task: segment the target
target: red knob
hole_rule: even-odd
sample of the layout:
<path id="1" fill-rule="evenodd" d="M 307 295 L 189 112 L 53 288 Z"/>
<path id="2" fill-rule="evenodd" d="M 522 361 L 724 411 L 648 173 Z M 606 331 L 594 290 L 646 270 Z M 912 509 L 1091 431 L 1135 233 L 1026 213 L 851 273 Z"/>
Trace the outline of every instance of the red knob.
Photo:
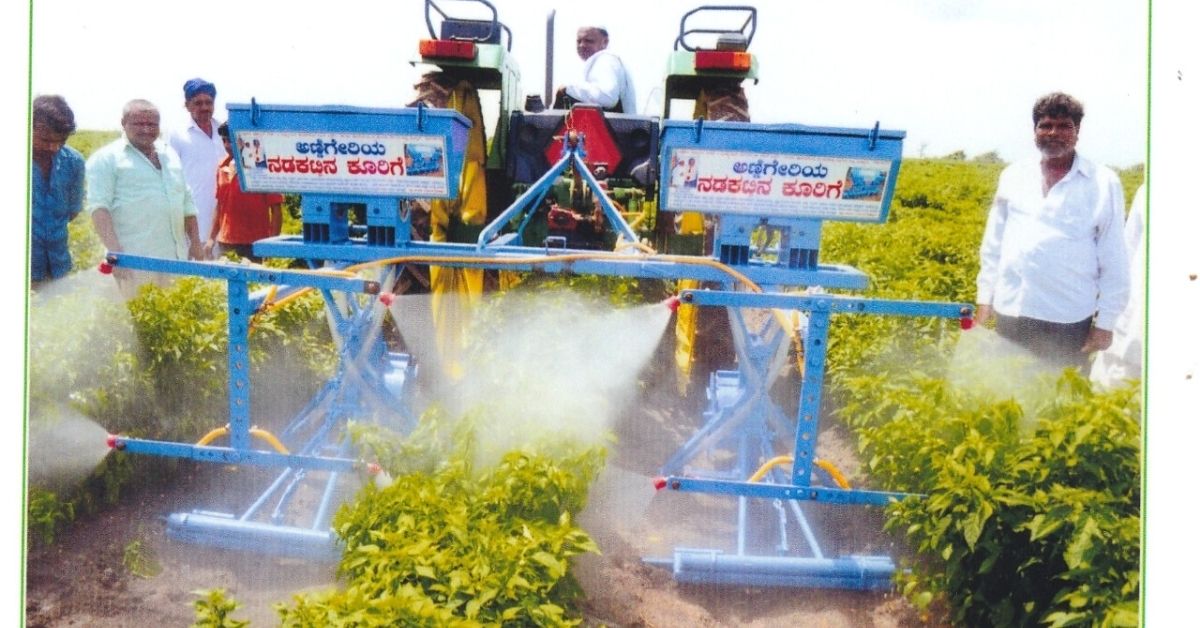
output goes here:
<path id="1" fill-rule="evenodd" d="M 369 476 L 375 476 L 379 474 L 382 470 L 381 466 L 377 462 L 372 462 L 367 464 L 366 469 Z"/>
<path id="2" fill-rule="evenodd" d="M 379 296 L 379 300 L 387 307 L 391 307 L 395 299 L 396 294 L 392 293 L 384 293 Z"/>
<path id="3" fill-rule="evenodd" d="M 969 330 L 973 328 L 974 324 L 974 319 L 969 317 L 964 317 L 960 319 L 960 326 L 962 330 Z"/>
<path id="4" fill-rule="evenodd" d="M 106 261 L 102 261 L 98 266 L 99 272 L 103 274 L 108 275 L 112 274 L 113 270 L 113 265 Z"/>
<path id="5" fill-rule="evenodd" d="M 663 301 L 663 304 L 672 312 L 676 312 L 682 302 L 678 296 L 671 296 Z"/>
<path id="6" fill-rule="evenodd" d="M 665 477 L 661 476 L 654 478 L 653 483 L 655 490 L 661 490 L 666 487 L 667 481 Z"/>
<path id="7" fill-rule="evenodd" d="M 114 434 L 108 434 L 106 438 L 106 445 L 111 449 L 122 450 L 126 447 L 123 442 L 119 440 L 119 436 Z"/>

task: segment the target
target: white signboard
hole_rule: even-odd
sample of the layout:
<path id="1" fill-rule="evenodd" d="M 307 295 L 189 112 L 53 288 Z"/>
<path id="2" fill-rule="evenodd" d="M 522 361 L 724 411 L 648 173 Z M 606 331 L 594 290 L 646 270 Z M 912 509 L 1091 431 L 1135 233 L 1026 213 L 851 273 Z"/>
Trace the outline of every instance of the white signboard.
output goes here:
<path id="1" fill-rule="evenodd" d="M 881 221 L 884 216 L 883 200 L 887 187 L 891 166 L 891 160 L 854 159 L 786 154 L 678 148 L 671 151 L 669 159 L 663 166 L 667 176 L 665 209 L 669 211 L 694 211 L 703 213 L 798 217 L 856 221 Z"/>
<path id="2" fill-rule="evenodd" d="M 234 134 L 233 145 L 235 159 L 239 160 L 245 190 L 253 192 L 297 192 L 419 198 L 443 198 L 448 196 L 446 153 L 443 136 L 433 136 L 330 132 L 310 133 L 287 131 L 243 131 Z"/>

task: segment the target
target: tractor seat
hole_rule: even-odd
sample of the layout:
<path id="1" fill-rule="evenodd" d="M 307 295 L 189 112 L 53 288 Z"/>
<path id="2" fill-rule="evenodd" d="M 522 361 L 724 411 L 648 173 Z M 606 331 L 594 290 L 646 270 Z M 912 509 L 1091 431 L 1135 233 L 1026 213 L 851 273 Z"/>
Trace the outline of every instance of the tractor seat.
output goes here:
<path id="1" fill-rule="evenodd" d="M 716 45 L 716 50 L 725 51 L 746 51 L 748 47 L 748 40 L 744 33 L 737 32 L 725 33 L 719 35 Z"/>

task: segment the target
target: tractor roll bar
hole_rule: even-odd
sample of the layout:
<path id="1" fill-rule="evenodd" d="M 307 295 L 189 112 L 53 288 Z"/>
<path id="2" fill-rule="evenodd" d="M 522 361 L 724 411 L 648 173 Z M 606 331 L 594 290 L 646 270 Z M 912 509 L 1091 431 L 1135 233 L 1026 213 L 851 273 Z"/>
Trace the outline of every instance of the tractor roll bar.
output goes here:
<path id="1" fill-rule="evenodd" d="M 745 43 L 748 47 L 753 38 L 757 23 L 757 8 L 747 5 L 703 5 L 687 12 L 681 17 L 679 34 L 675 42 L 674 49 L 682 48 L 692 53 L 697 49 L 686 42 L 686 37 L 695 34 L 739 34 L 745 37 Z M 701 12 L 746 12 L 747 18 L 738 29 L 698 28 L 687 28 L 687 23 L 690 17 Z"/>
<path id="2" fill-rule="evenodd" d="M 452 17 L 448 14 L 433 0 L 425 0 L 425 19 L 430 37 L 436 39 L 451 39 L 473 41 L 477 43 L 494 43 L 499 43 L 502 38 L 497 36 L 498 31 L 507 35 L 506 51 L 511 52 L 512 44 L 512 33 L 509 27 L 498 21 L 498 15 L 495 6 L 486 0 L 451 0 L 461 2 L 476 2 L 485 6 L 491 13 L 491 20 L 478 20 Z M 464 30 L 450 34 L 441 33 L 434 27 L 431 9 L 441 17 L 442 21 L 441 26 L 448 22 L 469 23 L 473 25 L 487 25 L 487 30 L 481 33 Z"/>

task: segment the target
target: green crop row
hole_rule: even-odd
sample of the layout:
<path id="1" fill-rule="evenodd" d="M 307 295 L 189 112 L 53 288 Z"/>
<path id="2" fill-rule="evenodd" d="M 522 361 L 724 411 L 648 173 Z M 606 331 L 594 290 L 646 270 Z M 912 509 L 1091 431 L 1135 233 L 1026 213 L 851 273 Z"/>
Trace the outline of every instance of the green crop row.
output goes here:
<path id="1" fill-rule="evenodd" d="M 72 417 L 82 416 L 110 433 L 136 437 L 194 442 L 210 430 L 228 423 L 225 284 L 195 278 L 180 278 L 167 288 L 145 286 L 139 296 L 127 302 L 90 293 L 99 283 L 80 282 L 77 291 L 38 295 L 31 299 L 28 333 L 29 432 L 54 434 L 56 426 Z M 319 298 L 303 298 L 257 317 L 249 348 L 252 385 L 259 394 L 251 398 L 256 417 L 286 412 L 279 400 L 310 397 L 322 376 L 328 374 L 332 346 Z M 94 512 L 101 504 L 115 502 L 122 489 L 137 479 L 165 476 L 178 465 L 171 460 L 111 453 L 77 486 L 34 487 L 29 502 L 30 531 L 51 542 L 56 531 L 80 513 Z M 29 451 L 31 467 L 48 451 Z"/>
<path id="2" fill-rule="evenodd" d="M 390 479 L 381 489 L 371 483 L 335 515 L 334 529 L 345 545 L 339 571 L 344 583 L 337 591 L 294 596 L 292 603 L 276 606 L 284 626 L 487 626 L 510 625 L 571 626 L 580 622 L 574 604 L 582 594 L 570 573 L 570 559 L 578 554 L 599 551 L 589 535 L 573 523 L 573 516 L 582 509 L 588 488 L 603 463 L 603 449 L 559 443 L 533 443 L 505 454 L 497 464 L 480 468 L 475 466 L 475 426 L 490 418 L 483 412 L 450 424 L 436 408 L 423 415 L 419 428 L 405 439 L 376 429 L 355 429 L 356 439 L 362 450 L 379 459 Z"/>
<path id="3" fill-rule="evenodd" d="M 191 278 L 178 280 L 168 289 L 149 288 L 128 303 L 98 297 L 108 279 L 77 274 L 57 285 L 75 282 L 70 290 L 48 288 L 30 298 L 28 330 L 29 431 L 51 430 L 66 416 L 82 415 L 113 434 L 189 441 L 226 422 L 226 310 L 223 284 Z M 328 372 L 331 343 L 319 299 L 307 298 L 258 318 L 252 344 L 252 382 L 268 393 L 255 399 L 257 411 L 269 410 L 267 400 L 307 394 L 317 377 Z M 28 501 L 28 526 L 35 538 L 48 542 L 78 514 L 93 512 L 103 504 L 114 502 L 123 488 L 141 478 L 157 477 L 177 466 L 173 461 L 116 454 L 105 457 L 94 471 L 76 485 L 32 486 Z M 75 273 L 94 272 L 105 251 L 85 212 L 68 224 L 69 244 Z M 119 136 L 119 132 L 82 130 L 69 137 L 69 144 L 86 156 Z M 299 212 L 294 197 L 290 197 L 290 214 Z M 45 453 L 31 450 L 33 458 Z"/>
<path id="4" fill-rule="evenodd" d="M 957 321 L 845 316 L 835 319 L 830 333 L 828 410 L 857 433 L 861 456 L 872 484 L 883 489 L 923 494 L 888 507 L 888 528 L 906 535 L 911 544 L 910 571 L 899 577 L 904 592 L 920 607 L 943 606 L 956 626 L 1070 625 L 1137 625 L 1140 542 L 1140 389 L 1135 383 L 1116 391 L 1098 392 L 1076 371 L 1039 375 L 986 350 L 968 361 L 958 349 L 988 337 L 988 330 L 960 332 Z M 979 244 L 1000 166 L 947 160 L 905 160 L 887 225 L 833 225 L 825 231 L 824 259 L 859 266 L 873 278 L 869 296 L 973 303 Z M 1140 167 L 1119 173 L 1130 196 L 1141 180 Z"/>
<path id="5" fill-rule="evenodd" d="M 961 337 L 957 321 L 839 316 L 830 332 L 827 406 L 855 432 L 873 485 L 928 495 L 889 507 L 890 528 L 907 534 L 915 551 L 902 586 L 917 604 L 944 604 L 961 625 L 1125 624 L 1136 615 L 1139 523 L 1140 413 L 1136 388 L 1099 394 L 1071 373 L 1042 386 L 1054 391 L 1024 399 L 988 397 L 952 384 L 950 357 Z M 364 626 L 394 613 L 418 625 L 518 623 L 571 624 L 574 591 L 566 566 L 571 555 L 595 549 L 571 521 L 603 456 L 593 449 L 550 455 L 538 448 L 509 453 L 498 467 L 478 470 L 470 464 L 472 441 L 423 432 L 404 442 L 360 432 L 360 443 L 376 452 L 395 481 L 387 488 L 370 488 L 338 514 L 335 524 L 348 549 L 341 568 L 348 584 L 340 591 L 297 599 L 279 612 L 287 625 L 320 625 L 315 618 L 360 618 Z M 150 289 L 127 305 L 96 302 L 84 312 L 70 298 L 35 298 L 30 313 L 30 424 L 50 422 L 63 402 L 113 432 L 187 441 L 225 422 L 225 288 L 219 283 L 183 278 L 168 290 Z M 978 245 L 1000 165 L 946 160 L 905 160 L 889 220 L 885 225 L 830 224 L 824 230 L 822 261 L 856 265 L 872 278 L 869 296 L 972 302 Z M 254 388 L 313 385 L 328 367 L 330 341 L 315 298 L 259 318 L 251 347 Z M 48 540 L 78 512 L 89 510 L 162 461 L 111 454 L 80 490 L 59 496 L 43 492 L 31 494 L 29 521 Z M 72 245 L 79 267 L 90 267 L 100 255 L 89 225 L 72 225 Z M 1136 169 L 1120 173 L 1130 196 L 1142 173 Z M 222 615 L 231 608 L 218 595 L 205 609 Z M 639 292 L 637 285 L 620 284 L 617 301 Z M 428 421 L 422 430 L 446 430 L 444 422 Z M 276 374 L 300 369 L 306 377 L 280 378 Z"/>

